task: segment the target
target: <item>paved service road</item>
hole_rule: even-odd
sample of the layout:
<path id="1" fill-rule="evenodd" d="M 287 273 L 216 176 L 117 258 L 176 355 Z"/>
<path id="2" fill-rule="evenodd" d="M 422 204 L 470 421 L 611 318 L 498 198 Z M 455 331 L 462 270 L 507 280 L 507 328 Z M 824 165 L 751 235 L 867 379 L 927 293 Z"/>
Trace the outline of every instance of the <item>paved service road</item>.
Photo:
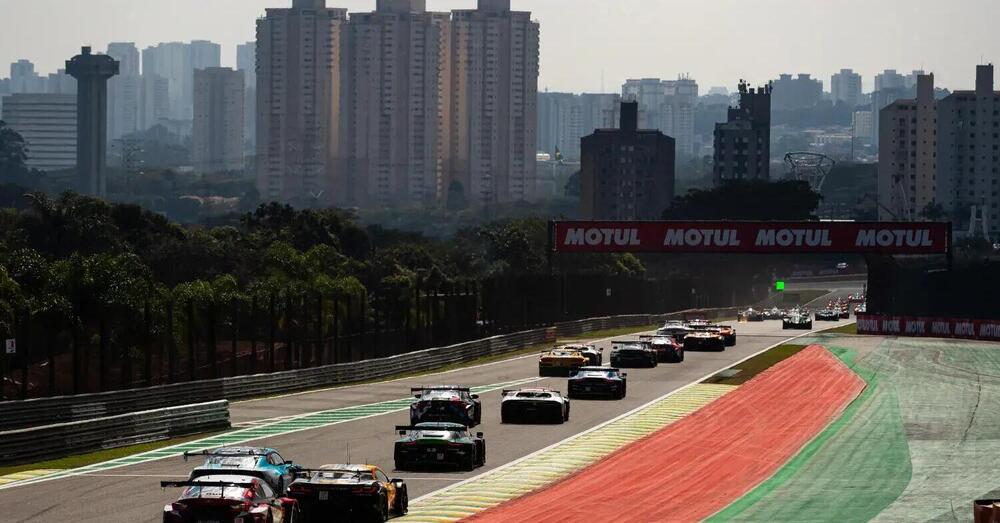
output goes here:
<path id="1" fill-rule="evenodd" d="M 768 347 L 800 333 L 782 330 L 780 322 L 737 324 L 738 344 L 723 353 L 689 353 L 681 365 L 662 365 L 655 369 L 629 370 L 629 397 L 620 402 L 574 400 L 570 421 L 562 426 L 505 426 L 499 423 L 499 389 L 483 394 L 483 424 L 474 430 L 484 432 L 487 440 L 487 467 L 470 473 L 444 471 L 418 474 L 391 471 L 395 425 L 408 425 L 408 412 L 398 411 L 252 441 L 248 444 L 277 448 L 284 458 L 308 467 L 349 461 L 373 463 L 384 467 L 390 475 L 406 479 L 411 500 L 522 457 L 591 428 L 729 366 Z M 74 476 L 0 490 L 3 522 L 151 522 L 161 520 L 162 506 L 175 500 L 179 491 L 161 491 L 157 483 L 166 478 L 184 478 L 195 464 L 174 457 L 80 476 Z M 420 378 L 328 390 L 233 404 L 233 423 L 254 425 L 267 419 L 407 398 L 411 386 L 438 384 L 481 386 L 536 378 L 538 361 L 535 355 Z M 565 390 L 566 379 L 539 379 L 530 384 Z M 847 322 L 813 325 L 818 329 L 832 328 Z M 600 343 L 608 349 L 610 341 Z M 844 294 L 858 289 L 844 289 Z"/>

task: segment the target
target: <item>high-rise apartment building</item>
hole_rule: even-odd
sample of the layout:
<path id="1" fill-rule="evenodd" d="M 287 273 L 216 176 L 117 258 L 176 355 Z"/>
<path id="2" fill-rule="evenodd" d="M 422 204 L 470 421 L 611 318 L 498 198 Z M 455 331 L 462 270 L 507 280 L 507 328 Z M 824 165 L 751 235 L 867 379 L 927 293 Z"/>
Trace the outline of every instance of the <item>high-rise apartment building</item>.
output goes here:
<path id="1" fill-rule="evenodd" d="M 64 69 L 58 69 L 56 73 L 50 73 L 46 80 L 46 92 L 50 94 L 76 94 L 77 85 L 76 80 L 66 73 Z"/>
<path id="2" fill-rule="evenodd" d="M 510 0 L 478 0 L 478 8 L 474 10 L 457 10 L 452 12 L 452 78 L 450 119 L 451 129 L 449 189 L 454 182 L 460 185 L 468 201 L 483 204 L 531 200 L 536 170 L 537 85 L 539 69 L 539 24 L 531 19 L 531 13 L 510 11 Z"/>
<path id="3" fill-rule="evenodd" d="M 146 130 L 169 119 L 169 80 L 155 74 L 143 74 L 140 78 L 139 119 L 139 130 Z"/>
<path id="4" fill-rule="evenodd" d="M 257 21 L 257 103 L 256 162 L 258 191 L 263 199 L 302 205 L 340 203 L 346 186 L 343 165 L 342 108 L 345 104 L 342 97 L 347 16 L 347 10 L 327 8 L 325 0 L 293 0 L 291 8 L 267 9 L 265 17 Z"/>
<path id="5" fill-rule="evenodd" d="M 1000 237 L 1000 93 L 994 88 L 994 68 L 992 64 L 977 66 L 975 90 L 955 91 L 937 103 L 937 181 L 936 192 L 937 202 L 951 215 L 961 220 L 970 217 L 973 205 L 985 223 L 987 235 L 994 239 Z M 977 227 L 975 232 L 980 233 L 982 229 Z"/>
<path id="6" fill-rule="evenodd" d="M 1 119 L 24 138 L 28 149 L 27 165 L 31 168 L 43 171 L 55 171 L 75 168 L 76 162 L 77 126 L 77 99 L 76 95 L 56 94 L 17 93 L 4 97 Z"/>
<path id="7" fill-rule="evenodd" d="M 918 80 L 916 99 L 899 99 L 879 111 L 879 147 L 878 194 L 880 219 L 907 221 L 915 219 L 928 203 L 935 201 L 937 181 L 937 134 L 938 120 L 936 103 L 934 95 L 934 75 L 923 75 Z"/>
<path id="8" fill-rule="evenodd" d="M 732 180 L 768 180 L 770 164 L 770 139 L 771 99 L 772 89 L 770 85 L 753 89 L 744 82 L 739 83 L 739 107 L 728 109 L 728 122 L 716 124 L 714 135 L 714 180 L 716 185 Z"/>
<path id="9" fill-rule="evenodd" d="M 33 63 L 26 59 L 22 59 L 10 64 L 10 93 L 46 93 L 45 79 L 39 76 Z"/>
<path id="10" fill-rule="evenodd" d="M 564 160 L 579 161 L 581 157 L 581 139 L 598 129 L 617 128 L 617 116 L 621 98 L 616 94 L 583 93 L 579 95 L 567 93 L 538 93 L 538 129 L 536 133 L 538 141 L 537 151 L 550 154 L 555 159 L 557 151 Z"/>
<path id="11" fill-rule="evenodd" d="M 248 153 L 255 150 L 256 126 L 256 88 L 257 84 L 256 63 L 256 42 L 248 42 L 237 46 L 237 70 L 242 71 L 244 75 L 245 81 L 244 133 L 245 147 Z"/>
<path id="12" fill-rule="evenodd" d="M 217 44 L 207 41 L 197 40 L 190 43 L 175 42 L 163 43 L 144 49 L 142 53 L 142 74 L 153 74 L 168 80 L 170 98 L 170 118 L 177 120 L 191 120 L 193 112 L 193 82 L 194 70 L 221 66 L 221 47 Z"/>
<path id="13" fill-rule="evenodd" d="M 666 126 L 666 121 L 665 109 L 667 93 L 665 83 L 659 78 L 645 78 L 641 79 L 628 79 L 622 87 L 622 101 L 634 101 L 638 103 L 639 119 L 640 128 L 663 130 Z"/>
<path id="14" fill-rule="evenodd" d="M 689 77 L 682 76 L 675 80 L 662 80 L 658 78 L 632 79 L 626 81 L 622 88 L 622 96 L 625 101 L 631 100 L 639 102 L 640 125 L 646 128 L 660 130 L 676 139 L 676 152 L 679 157 L 688 157 L 694 155 L 694 133 L 695 109 L 697 105 L 699 91 L 697 83 Z"/>
<path id="15" fill-rule="evenodd" d="M 823 99 L 823 85 L 821 81 L 812 78 L 810 74 L 799 74 L 795 78 L 790 74 L 781 74 L 778 80 L 772 81 L 773 96 L 772 101 L 774 110 L 788 110 L 807 109 L 813 107 Z"/>
<path id="16" fill-rule="evenodd" d="M 120 74 L 108 80 L 108 139 L 113 140 L 140 130 L 139 111 L 142 86 L 141 82 L 140 53 L 133 42 L 113 42 L 108 45 L 106 54 L 120 63 Z"/>
<path id="17" fill-rule="evenodd" d="M 887 69 L 875 76 L 874 89 L 876 91 L 881 91 L 887 89 L 907 88 L 906 78 L 893 69 Z"/>
<path id="18" fill-rule="evenodd" d="M 672 201 L 675 181 L 675 141 L 658 130 L 639 130 L 639 102 L 631 101 L 621 103 L 621 129 L 599 129 L 582 140 L 581 187 L 582 218 L 597 220 L 659 220 Z"/>
<path id="19" fill-rule="evenodd" d="M 862 78 L 860 74 L 856 73 L 851 69 L 841 69 L 839 73 L 832 75 L 831 80 L 832 99 L 835 104 L 840 103 L 852 108 L 861 105 L 863 99 Z"/>
<path id="20" fill-rule="evenodd" d="M 194 76 L 194 116 L 192 134 L 192 160 L 196 172 L 205 173 L 242 170 L 244 166 L 244 112 L 245 80 L 242 72 L 226 68 L 196 69 Z"/>
<path id="21" fill-rule="evenodd" d="M 348 130 L 346 154 L 349 177 L 347 203 L 369 207 L 412 206 L 434 203 L 442 197 L 445 174 L 445 151 L 448 144 L 450 120 L 445 113 L 450 97 L 450 17 L 448 13 L 426 12 L 425 0 L 378 0 L 375 12 L 350 14 L 348 56 L 345 64 L 349 81 L 346 121 Z"/>

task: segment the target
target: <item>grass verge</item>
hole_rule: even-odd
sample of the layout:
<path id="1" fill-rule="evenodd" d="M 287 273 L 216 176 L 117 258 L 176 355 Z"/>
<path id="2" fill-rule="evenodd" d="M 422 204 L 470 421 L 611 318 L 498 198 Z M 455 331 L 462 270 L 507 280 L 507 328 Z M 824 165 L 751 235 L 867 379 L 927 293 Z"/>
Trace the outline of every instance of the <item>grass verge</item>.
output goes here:
<path id="1" fill-rule="evenodd" d="M 708 384 L 742 385 L 763 372 L 780 362 L 793 356 L 806 348 L 806 345 L 790 344 L 784 344 L 774 348 L 712 377 L 702 382 Z M 740 371 L 734 375 L 730 375 L 730 371 Z"/>
<path id="2" fill-rule="evenodd" d="M 219 434 L 220 432 L 199 434 L 118 448 L 104 450 L 35 463 L 0 467 L 0 476 L 33 470 L 50 469 L 67 470 L 86 466 L 159 449 Z"/>
<path id="3" fill-rule="evenodd" d="M 821 331 L 817 334 L 837 334 L 858 335 L 856 322 L 851 324 L 842 326 L 826 330 Z"/>

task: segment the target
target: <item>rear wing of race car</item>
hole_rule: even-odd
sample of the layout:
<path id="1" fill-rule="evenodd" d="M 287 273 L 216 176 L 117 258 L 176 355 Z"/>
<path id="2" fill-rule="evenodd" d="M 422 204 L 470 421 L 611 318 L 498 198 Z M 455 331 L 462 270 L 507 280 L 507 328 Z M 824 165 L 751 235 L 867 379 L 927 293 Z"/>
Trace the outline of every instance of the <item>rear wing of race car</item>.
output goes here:
<path id="1" fill-rule="evenodd" d="M 451 428 L 436 427 L 434 428 L 423 427 L 407 426 L 396 426 L 395 429 L 400 435 L 404 435 L 410 432 L 421 431 L 446 432 L 456 433 L 467 432 L 469 428 L 458 426 Z"/>
<path id="2" fill-rule="evenodd" d="M 190 457 L 199 456 L 237 457 L 243 457 L 266 456 L 267 452 L 258 452 L 260 451 L 250 449 L 246 451 L 234 452 L 236 451 L 227 451 L 204 449 L 206 450 L 194 451 L 185 451 L 182 456 L 186 462 Z"/>
<path id="3" fill-rule="evenodd" d="M 206 481 L 187 480 L 183 481 L 160 481 L 161 489 L 170 488 L 204 487 L 229 488 L 244 488 L 249 489 L 254 487 L 254 483 L 250 482 L 228 482 Z"/>
<path id="4" fill-rule="evenodd" d="M 412 395 L 419 398 L 423 392 L 432 391 L 446 391 L 471 393 L 471 389 L 467 387 L 434 386 L 427 386 L 423 387 L 413 387 L 410 389 Z"/>
<path id="5" fill-rule="evenodd" d="M 514 393 L 524 392 L 524 389 L 506 389 L 501 391 L 501 395 L 504 396 Z M 561 395 L 561 391 L 550 389 L 536 389 L 533 391 L 550 393 L 557 394 Z"/>

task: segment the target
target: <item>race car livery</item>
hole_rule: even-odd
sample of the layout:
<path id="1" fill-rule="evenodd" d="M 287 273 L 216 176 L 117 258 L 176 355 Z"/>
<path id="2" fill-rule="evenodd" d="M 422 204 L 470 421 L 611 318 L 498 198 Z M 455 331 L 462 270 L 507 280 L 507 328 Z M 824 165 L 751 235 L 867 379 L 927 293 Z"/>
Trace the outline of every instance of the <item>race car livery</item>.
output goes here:
<path id="1" fill-rule="evenodd" d="M 680 343 L 683 343 L 683 338 L 689 333 L 694 331 L 681 323 L 668 323 L 656 331 L 656 334 L 660 336 L 670 336 Z"/>
<path id="2" fill-rule="evenodd" d="M 833 309 L 828 308 L 823 310 L 817 311 L 815 314 L 815 321 L 839 321 L 840 317 L 840 311 Z"/>
<path id="3" fill-rule="evenodd" d="M 603 363 L 603 349 L 597 347 L 593 345 L 575 344 L 565 345 L 559 348 L 563 350 L 577 351 L 588 358 L 588 362 L 587 365 L 594 366 L 601 366 Z"/>
<path id="4" fill-rule="evenodd" d="M 574 370 L 582 367 L 588 365 L 590 359 L 579 351 L 574 349 L 558 348 L 542 353 L 539 358 L 539 376 L 568 376 Z"/>
<path id="5" fill-rule="evenodd" d="M 486 464 L 486 448 L 485 439 L 482 433 L 472 434 L 466 426 L 453 423 L 422 423 L 414 426 L 395 427 L 401 438 L 396 441 L 394 450 L 395 468 L 399 470 L 412 470 L 419 467 L 451 466 L 468 472 Z"/>
<path id="6" fill-rule="evenodd" d="M 726 342 L 720 330 L 705 329 L 693 332 L 684 338 L 684 350 L 689 351 L 724 351 L 726 347 Z"/>
<path id="7" fill-rule="evenodd" d="M 656 352 L 650 347 L 640 342 L 613 342 L 610 358 L 610 363 L 612 367 L 625 368 L 646 367 L 653 368 L 658 366 L 658 357 Z"/>
<path id="8" fill-rule="evenodd" d="M 299 523 L 324 523 L 343 519 L 347 515 L 352 520 L 384 521 L 391 516 L 404 516 L 408 510 L 408 494 L 405 482 L 399 479 L 390 479 L 378 466 L 368 465 L 335 464 L 322 466 L 318 469 L 302 469 L 297 474 L 298 478 L 288 487 L 288 497 L 297 501 L 300 512 Z"/>
<path id="9" fill-rule="evenodd" d="M 296 515 L 299 509 L 296 500 L 289 498 L 281 498 L 259 474 L 251 474 L 221 471 L 213 475 L 207 475 L 184 481 L 161 481 L 161 488 L 185 488 L 178 500 L 165 506 L 163 510 L 163 523 L 233 522 L 250 523 L 287 523 L 297 521 Z"/>
<path id="10" fill-rule="evenodd" d="M 469 388 L 453 386 L 414 387 L 410 390 L 416 400 L 410 407 L 410 414 L 411 426 L 426 422 L 442 422 L 457 423 L 469 427 L 473 427 L 481 423 L 481 404 L 478 395 L 472 394 Z"/>
<path id="11" fill-rule="evenodd" d="M 639 338 L 640 342 L 647 344 L 650 348 L 656 352 L 659 362 L 674 363 L 680 363 L 684 361 L 684 356 L 683 345 L 677 341 L 674 337 L 667 335 L 659 336 L 641 335 Z"/>
<path id="12" fill-rule="evenodd" d="M 570 401 L 558 391 L 539 388 L 528 388 L 516 390 L 502 390 L 501 411 L 501 423 L 531 423 L 535 422 L 561 424 L 569 420 L 570 406 Z"/>
<path id="13" fill-rule="evenodd" d="M 624 399 L 627 393 L 627 374 L 616 368 L 598 367 L 586 367 L 576 372 L 568 381 L 568 395 L 570 399 L 581 398 Z"/>
<path id="14" fill-rule="evenodd" d="M 709 329 L 718 329 L 718 331 L 723 338 L 726 346 L 735 346 L 737 341 L 736 332 L 735 328 L 731 326 L 727 325 L 712 325 Z"/>
<path id="15" fill-rule="evenodd" d="M 204 464 L 194 469 L 190 475 L 190 479 L 205 475 L 222 473 L 226 471 L 240 472 L 247 471 L 261 471 L 262 476 L 276 492 L 283 492 L 285 488 L 294 479 L 296 471 L 300 468 L 291 461 L 285 461 L 276 450 L 270 448 L 250 447 L 237 447 L 233 446 L 194 452 L 185 452 L 183 456 L 185 461 L 192 457 L 205 456 Z"/>
<path id="16" fill-rule="evenodd" d="M 783 319 L 783 329 L 786 330 L 792 329 L 807 330 L 812 330 L 812 321 L 809 316 L 796 312 L 789 315 Z"/>

